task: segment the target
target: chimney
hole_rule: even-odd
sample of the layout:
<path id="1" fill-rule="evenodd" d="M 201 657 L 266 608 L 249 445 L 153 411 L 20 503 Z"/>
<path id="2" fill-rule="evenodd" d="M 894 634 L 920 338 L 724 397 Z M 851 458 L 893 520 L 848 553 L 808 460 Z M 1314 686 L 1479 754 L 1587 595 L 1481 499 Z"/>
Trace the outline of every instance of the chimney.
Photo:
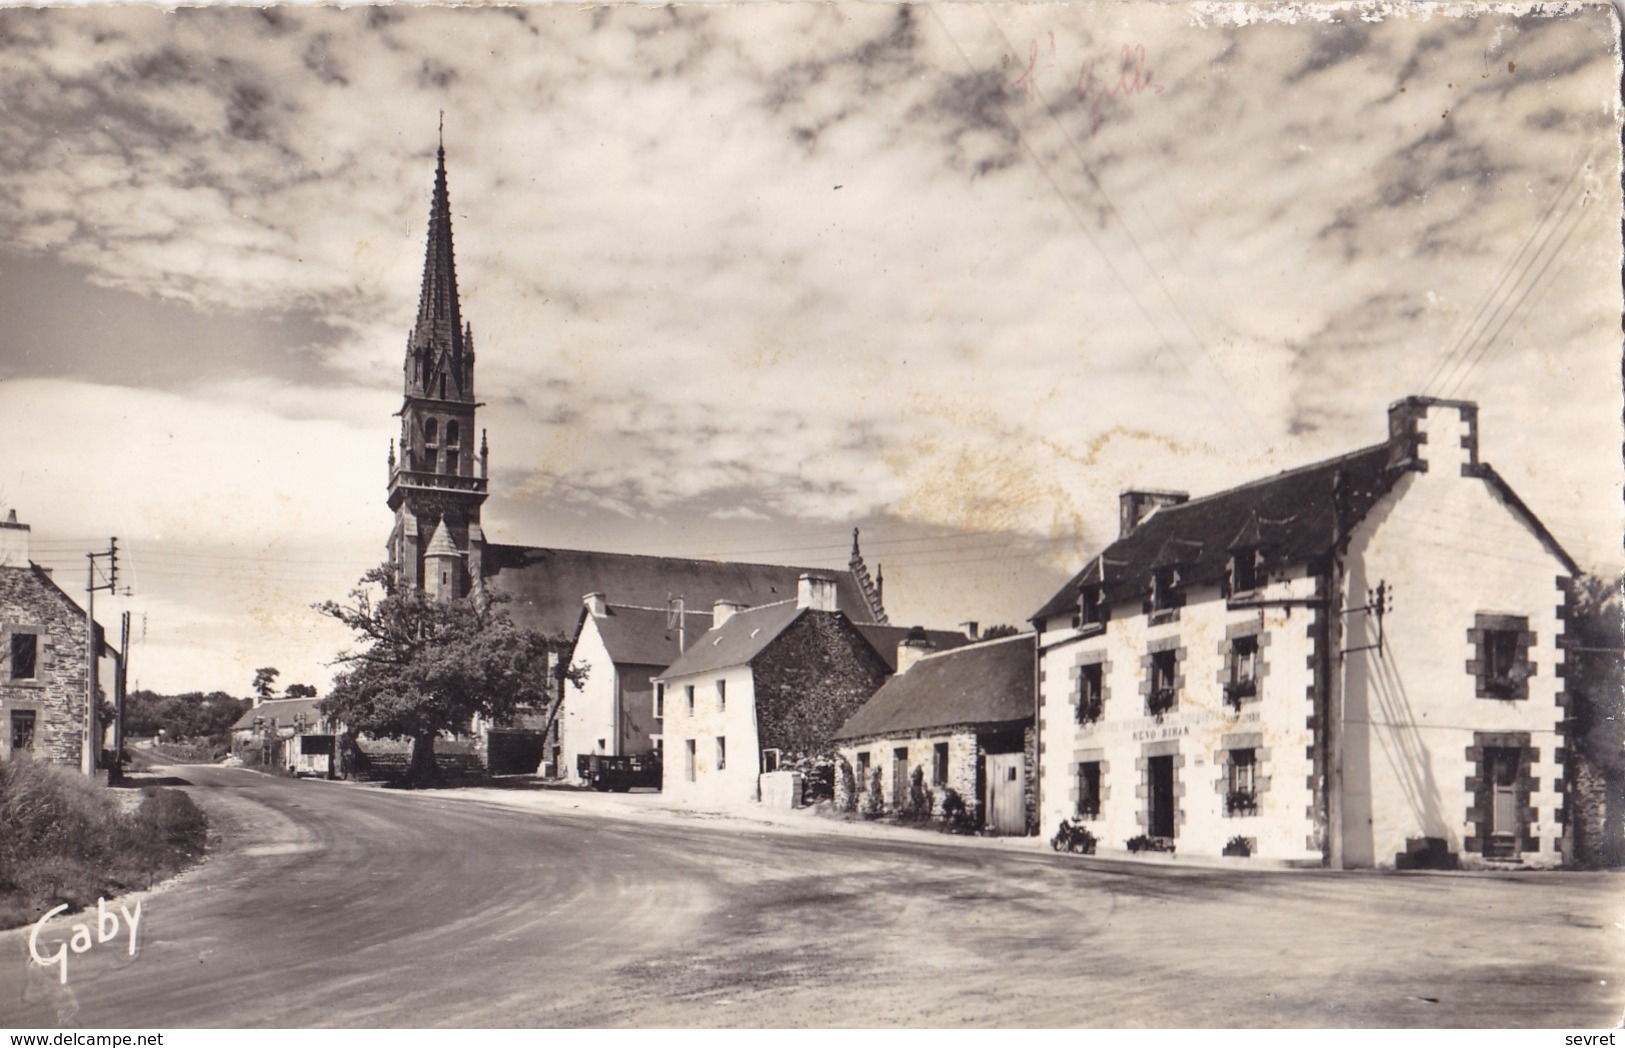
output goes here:
<path id="1" fill-rule="evenodd" d="M 1175 505 L 1188 501 L 1190 495 L 1185 492 L 1162 490 L 1127 490 L 1120 494 L 1120 538 L 1128 536 L 1153 510 L 1164 506 Z"/>
<path id="2" fill-rule="evenodd" d="M 748 605 L 742 602 L 727 600 L 718 600 L 714 602 L 711 628 L 715 629 L 721 626 L 737 613 L 746 610 Z"/>
<path id="3" fill-rule="evenodd" d="M 18 522 L 14 507 L 8 512 L 5 520 L 0 523 L 0 567 L 16 567 L 25 568 L 29 566 L 30 547 L 29 549 L 30 526 Z"/>
<path id="4" fill-rule="evenodd" d="M 1447 400 L 1422 396 L 1411 396 L 1390 404 L 1389 411 L 1390 466 L 1422 472 L 1441 470 L 1447 475 L 1477 475 L 1479 466 L 1477 433 L 1478 405 L 1471 401 Z"/>
<path id="5" fill-rule="evenodd" d="M 585 607 L 593 618 L 602 618 L 607 616 L 607 603 L 604 593 L 594 592 L 585 595 L 582 599 Z"/>
<path id="6" fill-rule="evenodd" d="M 833 612 L 839 609 L 835 581 L 831 577 L 809 574 L 803 574 L 799 577 L 797 607 L 818 611 Z"/>
<path id="7" fill-rule="evenodd" d="M 964 634 L 972 641 L 976 641 L 980 639 L 980 631 L 979 622 L 973 620 L 960 623 L 959 627 Z"/>
<path id="8" fill-rule="evenodd" d="M 927 636 L 923 628 L 915 625 L 909 631 L 906 637 L 898 643 L 896 672 L 901 675 L 922 658 L 934 652 L 934 646 Z"/>

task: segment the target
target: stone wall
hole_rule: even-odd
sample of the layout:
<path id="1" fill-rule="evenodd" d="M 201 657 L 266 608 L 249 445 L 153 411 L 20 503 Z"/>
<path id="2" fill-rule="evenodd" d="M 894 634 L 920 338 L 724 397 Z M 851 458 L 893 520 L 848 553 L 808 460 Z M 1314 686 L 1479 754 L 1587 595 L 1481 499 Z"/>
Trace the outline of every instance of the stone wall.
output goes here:
<path id="1" fill-rule="evenodd" d="M 753 661 L 757 724 L 760 748 L 780 750 L 783 761 L 832 754 L 831 736 L 858 708 L 874 694 L 889 675 L 887 666 L 843 614 L 809 611 L 802 614 Z"/>
<path id="2" fill-rule="evenodd" d="M 38 568 L 0 568 L 0 756 L 11 757 L 13 712 L 34 713 L 33 754 L 35 758 L 77 767 L 81 762 L 85 726 L 86 642 L 84 612 Z M 34 675 L 30 680 L 12 678 L 12 637 L 21 634 L 37 635 Z"/>

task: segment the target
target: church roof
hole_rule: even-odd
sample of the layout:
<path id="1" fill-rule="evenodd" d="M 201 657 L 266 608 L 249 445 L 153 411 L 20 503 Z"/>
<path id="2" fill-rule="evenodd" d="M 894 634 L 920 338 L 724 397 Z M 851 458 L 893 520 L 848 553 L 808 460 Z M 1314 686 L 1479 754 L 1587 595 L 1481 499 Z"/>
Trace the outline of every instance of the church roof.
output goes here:
<path id="1" fill-rule="evenodd" d="M 708 612 L 716 601 L 729 600 L 755 607 L 796 599 L 799 576 L 808 573 L 835 578 L 838 606 L 855 622 L 869 622 L 868 605 L 852 573 L 810 568 L 604 552 L 490 544 L 484 548 L 481 570 L 485 587 L 512 598 L 506 608 L 518 624 L 551 635 L 573 635 L 580 621 L 583 595 L 601 592 L 609 603 L 661 609 L 672 599 L 683 597 L 686 608 Z"/>
<path id="2" fill-rule="evenodd" d="M 438 523 L 425 551 L 425 557 L 448 556 L 457 557 L 461 555 L 451 539 L 449 530 L 445 525 L 443 516 Z"/>

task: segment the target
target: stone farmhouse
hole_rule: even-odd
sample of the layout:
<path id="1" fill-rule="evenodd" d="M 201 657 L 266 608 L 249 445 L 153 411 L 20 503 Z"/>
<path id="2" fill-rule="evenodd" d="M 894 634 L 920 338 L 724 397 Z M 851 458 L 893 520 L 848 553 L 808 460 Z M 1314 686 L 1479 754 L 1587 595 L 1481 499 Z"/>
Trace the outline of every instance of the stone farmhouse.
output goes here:
<path id="1" fill-rule="evenodd" d="M 343 733 L 343 726 L 330 720 L 321 710 L 321 699 L 311 698 L 259 700 L 231 726 L 232 752 L 246 762 L 265 765 L 274 764 L 294 774 L 333 778 L 340 773 L 340 756 L 337 740 Z"/>
<path id="2" fill-rule="evenodd" d="M 663 767 L 663 791 L 680 802 L 733 804 L 759 799 L 759 775 L 775 773 L 785 765 L 828 755 L 836 728 L 881 686 L 891 669 L 856 625 L 840 609 L 834 579 L 809 573 L 800 578 L 796 599 L 741 610 L 718 606 L 713 627 L 655 679 L 664 708 L 666 758 Z"/>
<path id="3" fill-rule="evenodd" d="M 546 771 L 573 776 L 578 754 L 645 754 L 659 748 L 663 731 L 650 678 L 681 654 L 680 631 L 697 636 L 709 628 L 718 602 L 742 607 L 795 600 L 799 578 L 812 569 L 492 543 L 482 531 L 481 509 L 489 494 L 489 446 L 483 430 L 476 445 L 475 353 L 472 326 L 462 318 L 457 288 L 444 147 L 438 153 L 417 319 L 407 338 L 399 443 L 389 446 L 387 503 L 395 519 L 387 544 L 389 562 L 406 585 L 450 601 L 503 593 L 516 623 L 563 641 L 549 687 L 564 694 L 562 709 L 550 725 L 541 710 L 523 712 L 506 725 L 470 724 L 483 762 L 494 772 Z M 831 574 L 847 615 L 855 622 L 884 626 L 883 577 L 870 575 L 855 537 L 848 570 Z M 585 688 L 566 687 L 562 672 L 573 660 L 587 665 Z"/>
<path id="4" fill-rule="evenodd" d="M 1215 856 L 1227 851 L 1340 867 L 1501 864 L 1556 865 L 1565 849 L 1563 630 L 1567 592 L 1578 566 L 1478 452 L 1477 407 L 1472 403 L 1412 397 L 1391 405 L 1387 441 L 1196 500 L 1173 492 L 1126 492 L 1120 499 L 1120 535 L 1037 612 L 1042 825 L 1047 833 L 1068 816 L 1084 819 L 1106 853 L 1130 844 Z"/>
<path id="5" fill-rule="evenodd" d="M 964 804 L 964 818 L 994 835 L 1027 835 L 1036 825 L 1037 770 L 1034 725 L 1034 634 L 1028 633 L 935 652 L 918 633 L 899 644 L 898 671 L 834 733 L 840 759 L 851 774 L 851 794 L 846 793 L 846 776 L 837 777 L 836 807 L 864 809 L 874 802 L 889 812 L 905 812 L 921 800 L 915 796 L 915 779 L 928 809 L 923 814 L 946 815 L 945 804 L 955 797 Z M 879 801 L 871 799 L 878 775 Z"/>
<path id="6" fill-rule="evenodd" d="M 30 561 L 30 525 L 19 523 L 14 509 L 0 525 L 0 758 L 28 757 L 89 770 L 86 740 L 93 737 L 100 742 L 102 725 L 87 722 L 87 647 L 85 611 L 53 579 L 51 573 Z M 95 626 L 98 657 L 112 656 L 99 625 Z"/>

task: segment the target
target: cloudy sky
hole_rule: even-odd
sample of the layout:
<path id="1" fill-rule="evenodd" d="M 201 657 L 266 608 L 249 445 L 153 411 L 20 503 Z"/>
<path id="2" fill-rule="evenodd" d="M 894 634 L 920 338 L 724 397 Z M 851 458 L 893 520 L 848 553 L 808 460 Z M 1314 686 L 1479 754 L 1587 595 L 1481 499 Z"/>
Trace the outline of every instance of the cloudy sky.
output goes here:
<path id="1" fill-rule="evenodd" d="M 325 686 L 342 635 L 308 611 L 380 559 L 391 521 L 383 499 L 406 334 L 415 313 L 439 115 L 443 112 L 464 316 L 473 322 L 493 477 L 485 531 L 495 541 L 836 566 L 858 525 L 897 622 L 1020 621 L 1115 531 L 1116 492 L 1132 484 L 1206 491 L 1381 440 L 1389 401 L 1413 392 L 1480 401 L 1483 451 L 1584 565 L 1619 569 L 1620 317 L 1616 46 L 1608 7 L 1430 17 L 1356 6 L 1265 18 L 1258 8 L 1127 4 L 1081 7 L 818 5 L 677 8 L 0 10 L 0 497 L 33 527 L 35 557 L 77 592 L 88 550 L 118 535 L 129 596 L 97 606 L 136 613 L 132 673 L 144 688 L 246 691 L 256 665 Z"/>

